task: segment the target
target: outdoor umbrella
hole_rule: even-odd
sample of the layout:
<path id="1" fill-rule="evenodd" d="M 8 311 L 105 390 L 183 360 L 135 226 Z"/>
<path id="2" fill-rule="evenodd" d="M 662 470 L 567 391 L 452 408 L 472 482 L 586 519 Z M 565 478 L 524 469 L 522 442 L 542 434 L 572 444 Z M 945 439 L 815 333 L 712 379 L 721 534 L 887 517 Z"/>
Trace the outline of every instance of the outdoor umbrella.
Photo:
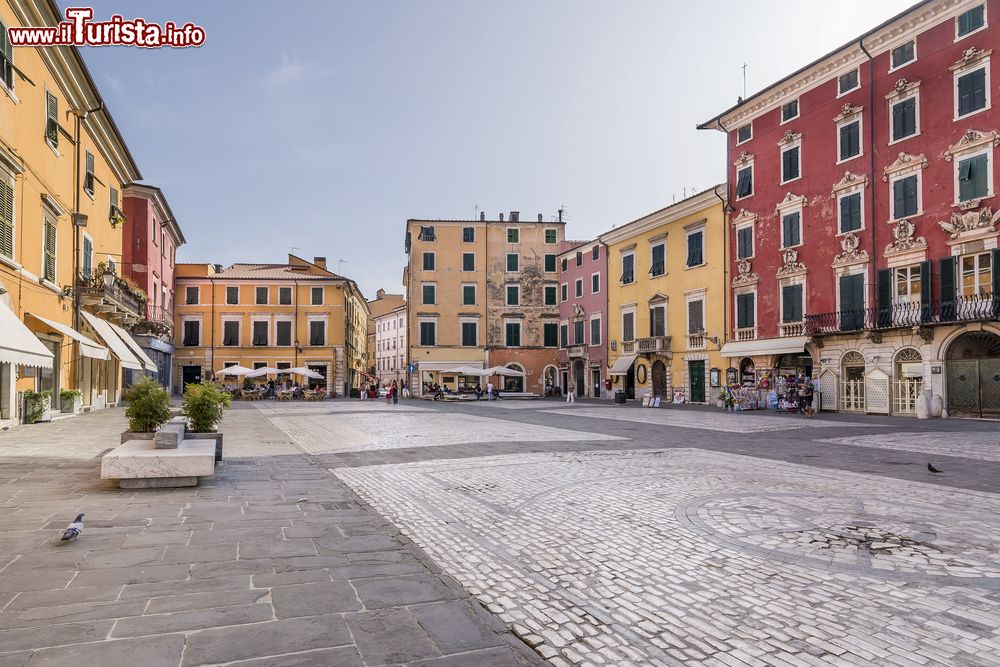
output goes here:
<path id="1" fill-rule="evenodd" d="M 324 375 L 305 367 L 292 367 L 294 368 L 284 369 L 283 372 L 302 376 L 309 379 L 323 379 Z"/>
<path id="2" fill-rule="evenodd" d="M 470 366 L 459 366 L 449 370 L 447 372 L 461 375 L 477 377 L 481 377 L 487 374 L 484 370 Z"/>
<path id="3" fill-rule="evenodd" d="M 252 372 L 252 369 L 238 365 L 234 365 L 222 369 L 216 372 L 215 376 L 242 376 Z"/>
<path id="4" fill-rule="evenodd" d="M 246 373 L 246 377 L 253 378 L 284 372 L 280 369 L 265 366 L 257 369 L 251 370 L 250 372 Z"/>
<path id="5" fill-rule="evenodd" d="M 495 374 L 501 376 L 514 377 L 524 377 L 525 373 L 517 370 L 501 366 L 497 366 L 487 369 L 489 375 Z"/>

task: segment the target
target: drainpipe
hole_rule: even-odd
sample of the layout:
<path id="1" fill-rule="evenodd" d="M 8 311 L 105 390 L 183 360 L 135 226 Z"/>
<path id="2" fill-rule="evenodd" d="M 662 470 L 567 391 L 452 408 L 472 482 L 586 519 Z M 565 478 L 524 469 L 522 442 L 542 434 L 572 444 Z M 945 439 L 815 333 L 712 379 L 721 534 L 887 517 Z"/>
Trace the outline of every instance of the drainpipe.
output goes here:
<path id="1" fill-rule="evenodd" d="M 294 346 L 294 366 L 298 368 L 298 358 L 299 342 L 297 337 L 298 327 L 299 306 L 298 293 L 298 281 L 293 279 L 294 293 L 294 322 L 293 326 L 294 330 L 293 334 L 294 336 L 293 342 Z"/>
<path id="2" fill-rule="evenodd" d="M 726 336 L 728 317 L 728 289 L 727 285 L 728 265 L 727 263 L 728 259 L 728 203 L 727 199 L 719 195 L 717 188 L 713 188 L 713 194 L 722 201 L 723 211 L 723 235 L 724 239 L 723 250 L 723 287 L 724 309 L 723 336 L 722 340 L 726 342 Z M 727 166 L 728 164 L 728 132 L 727 134 Z M 727 192 L 728 190 L 728 165 L 727 167 Z"/>
<path id="3" fill-rule="evenodd" d="M 214 354 L 214 349 L 215 309 L 216 296 L 215 295 L 215 282 L 213 278 L 209 278 L 211 286 L 211 292 L 212 296 L 211 303 L 211 322 L 210 349 L 211 361 L 209 366 L 210 376 L 212 376 L 214 369 L 214 363 L 215 359 Z"/>
<path id="4" fill-rule="evenodd" d="M 877 225 L 875 219 L 876 193 L 875 180 L 875 165 L 874 118 L 875 112 L 874 61 L 872 56 L 865 46 L 862 37 L 859 41 L 859 46 L 868 59 L 869 93 L 869 140 L 870 196 L 870 222 L 872 249 L 872 278 L 869 284 L 869 304 L 875 304 L 877 271 L 876 259 L 877 239 Z"/>

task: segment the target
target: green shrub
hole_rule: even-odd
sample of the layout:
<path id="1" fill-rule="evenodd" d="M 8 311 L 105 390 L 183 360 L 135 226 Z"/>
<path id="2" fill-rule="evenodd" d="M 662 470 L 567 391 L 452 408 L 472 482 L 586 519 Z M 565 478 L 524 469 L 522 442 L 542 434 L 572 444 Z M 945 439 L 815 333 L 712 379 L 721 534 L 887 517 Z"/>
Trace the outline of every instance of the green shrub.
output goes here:
<path id="1" fill-rule="evenodd" d="M 65 402 L 72 402 L 81 397 L 82 397 L 82 393 L 78 390 L 60 390 L 60 396 L 61 400 Z"/>
<path id="2" fill-rule="evenodd" d="M 46 390 L 39 392 L 31 390 L 24 391 L 25 411 L 23 422 L 26 424 L 34 424 L 41 418 L 47 408 L 51 406 L 51 402 L 52 390 Z"/>
<path id="3" fill-rule="evenodd" d="M 152 432 L 171 419 L 170 402 L 170 396 L 166 389 L 149 377 L 144 378 L 124 391 L 124 397 L 128 404 L 125 413 L 128 420 L 128 431 L 133 432 Z"/>
<path id="4" fill-rule="evenodd" d="M 227 393 L 221 390 L 218 385 L 212 382 L 207 382 L 199 384 L 188 384 L 185 389 L 182 406 L 182 412 L 187 417 L 190 431 L 198 433 L 214 432 L 223 417 L 223 410 L 231 405 L 232 397 Z"/>

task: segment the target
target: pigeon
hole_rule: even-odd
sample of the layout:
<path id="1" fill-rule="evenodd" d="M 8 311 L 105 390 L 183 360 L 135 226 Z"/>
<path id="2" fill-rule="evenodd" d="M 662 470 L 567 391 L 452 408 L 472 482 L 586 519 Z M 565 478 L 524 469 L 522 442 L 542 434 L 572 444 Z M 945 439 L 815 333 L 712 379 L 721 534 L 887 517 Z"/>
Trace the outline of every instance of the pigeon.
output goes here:
<path id="1" fill-rule="evenodd" d="M 64 532 L 61 539 L 63 541 L 76 540 L 82 532 L 84 528 L 83 520 L 84 514 L 80 513 Z"/>
<path id="2" fill-rule="evenodd" d="M 930 473 L 941 473 L 942 471 L 933 466 L 931 463 L 927 463 L 927 468 Z"/>

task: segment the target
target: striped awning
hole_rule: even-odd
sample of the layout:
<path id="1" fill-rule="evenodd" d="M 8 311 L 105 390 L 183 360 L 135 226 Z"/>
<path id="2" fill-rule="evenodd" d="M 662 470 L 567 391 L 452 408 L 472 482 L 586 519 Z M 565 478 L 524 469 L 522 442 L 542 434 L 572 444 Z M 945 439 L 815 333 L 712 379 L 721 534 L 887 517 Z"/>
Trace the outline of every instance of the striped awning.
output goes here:
<path id="1" fill-rule="evenodd" d="M 80 344 L 80 353 L 85 357 L 101 360 L 107 360 L 110 356 L 110 351 L 105 347 L 67 325 L 47 319 L 31 313 L 27 313 L 27 315 L 56 331 L 76 341 Z"/>
<path id="2" fill-rule="evenodd" d="M 19 365 L 46 368 L 52 369 L 54 356 L 8 306 L 0 301 L 0 362 L 4 362 Z"/>

